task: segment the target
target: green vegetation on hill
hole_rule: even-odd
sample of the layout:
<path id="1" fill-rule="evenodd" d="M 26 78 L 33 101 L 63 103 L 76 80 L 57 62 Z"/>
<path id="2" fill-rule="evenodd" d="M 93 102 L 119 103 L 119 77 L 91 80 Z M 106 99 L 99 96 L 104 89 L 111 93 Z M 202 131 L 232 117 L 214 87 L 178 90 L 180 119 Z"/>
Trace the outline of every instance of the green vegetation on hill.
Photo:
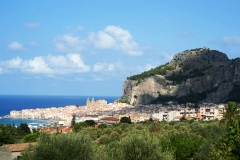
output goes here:
<path id="1" fill-rule="evenodd" d="M 137 80 L 139 84 L 143 79 L 156 75 L 163 75 L 168 80 L 174 81 L 174 85 L 180 84 L 190 78 L 200 77 L 205 75 L 207 70 L 215 67 L 224 66 L 224 64 L 228 62 L 228 58 L 225 54 L 218 51 L 207 49 L 209 48 L 197 48 L 195 49 L 187 50 L 178 54 L 174 56 L 173 60 L 171 62 L 152 69 L 148 71 L 142 72 L 144 73 L 134 75 L 127 78 L 129 80 Z"/>
<path id="2" fill-rule="evenodd" d="M 200 93 L 191 93 L 187 95 L 180 97 L 165 95 L 163 95 L 159 94 L 157 98 L 149 103 L 151 104 L 155 104 L 162 103 L 164 104 L 170 101 L 176 101 L 180 104 L 184 104 L 189 102 L 192 103 L 197 103 L 203 100 L 207 97 L 207 94 L 214 92 L 216 92 L 218 88 L 218 87 L 219 86 L 215 87 L 204 92 Z M 238 96 L 236 96 L 236 92 L 234 92 L 235 94 L 235 100 L 237 100 Z M 238 91 L 240 91 L 240 86 L 239 89 Z"/>
<path id="3" fill-rule="evenodd" d="M 233 89 L 230 93 L 228 97 L 229 97 L 228 100 L 229 101 L 234 101 L 240 103 L 240 95 L 239 97 L 240 89 L 240 85 L 239 84 L 235 84 Z"/>
<path id="4" fill-rule="evenodd" d="M 186 68 L 182 69 L 184 70 L 177 73 L 172 73 L 171 75 L 167 76 L 166 77 L 167 80 L 170 80 L 174 82 L 174 84 L 180 84 L 184 81 L 185 81 L 190 78 L 194 78 L 203 76 L 206 74 L 204 73 L 205 67 L 204 69 L 200 69 L 196 68 L 191 69 L 186 66 L 184 67 Z M 188 71 L 190 72 L 187 72 Z"/>
<path id="5" fill-rule="evenodd" d="M 189 102 L 192 103 L 197 103 L 202 100 L 206 98 L 207 93 L 205 92 L 201 92 L 203 93 L 193 93 L 180 97 L 179 98 L 175 96 L 163 95 L 159 94 L 159 96 L 154 100 L 149 103 L 152 104 L 156 104 L 161 103 L 165 104 L 170 101 L 176 101 L 180 104 L 184 104 Z"/>
<path id="6" fill-rule="evenodd" d="M 168 63 L 164 65 L 162 65 L 160 66 L 155 68 L 148 71 L 143 72 L 143 73 L 131 76 L 126 79 L 131 80 L 141 80 L 147 78 L 151 76 L 158 75 L 166 75 L 167 71 L 171 71 L 175 69 L 175 67 L 168 65 Z"/>
<path id="7" fill-rule="evenodd" d="M 149 103 L 152 104 L 163 103 L 164 104 L 170 101 L 176 101 L 176 97 L 175 96 L 163 95 L 159 94 L 157 98 Z"/>
<path id="8" fill-rule="evenodd" d="M 177 99 L 179 103 L 184 104 L 188 102 L 195 103 L 197 103 L 201 101 L 206 98 L 207 94 L 206 92 L 201 92 L 203 93 L 192 93 L 185 96 L 183 96 Z"/>
<path id="9" fill-rule="evenodd" d="M 122 98 L 117 101 L 120 103 L 125 103 L 130 104 L 129 100 L 124 98 Z"/>
<path id="10" fill-rule="evenodd" d="M 186 81 L 189 77 L 189 76 L 181 74 L 176 74 L 175 73 L 171 74 L 171 75 L 166 77 L 167 80 L 173 81 L 173 83 L 174 85 L 179 84 L 180 84 L 184 81 Z"/>

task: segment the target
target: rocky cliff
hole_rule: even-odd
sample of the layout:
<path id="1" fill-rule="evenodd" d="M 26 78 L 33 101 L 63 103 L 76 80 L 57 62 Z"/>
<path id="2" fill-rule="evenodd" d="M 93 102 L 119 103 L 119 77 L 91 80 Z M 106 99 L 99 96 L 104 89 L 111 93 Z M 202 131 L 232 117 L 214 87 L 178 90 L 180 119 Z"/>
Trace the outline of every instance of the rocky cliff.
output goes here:
<path id="1" fill-rule="evenodd" d="M 132 104 L 164 103 L 166 101 L 173 100 L 180 103 L 191 102 L 207 102 L 218 103 L 230 100 L 239 101 L 238 94 L 240 90 L 240 58 L 229 60 L 226 54 L 215 50 L 211 50 L 208 48 L 199 48 L 197 49 L 187 50 L 178 54 L 174 55 L 173 59 L 168 63 L 137 75 L 135 75 L 128 77 L 123 86 L 123 94 L 122 99 L 127 99 Z"/>

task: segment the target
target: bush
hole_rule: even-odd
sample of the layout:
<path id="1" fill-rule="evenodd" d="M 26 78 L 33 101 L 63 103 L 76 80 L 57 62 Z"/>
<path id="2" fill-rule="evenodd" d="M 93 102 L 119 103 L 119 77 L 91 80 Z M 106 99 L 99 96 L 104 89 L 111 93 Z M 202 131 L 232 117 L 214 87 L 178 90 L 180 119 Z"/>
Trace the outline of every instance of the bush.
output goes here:
<path id="1" fill-rule="evenodd" d="M 82 130 L 82 129 L 87 127 L 88 126 L 86 122 L 77 122 L 79 123 L 75 123 L 73 129 L 74 132 L 78 132 Z"/>
<path id="2" fill-rule="evenodd" d="M 162 143 L 165 149 L 169 149 L 173 151 L 174 151 L 177 160 L 187 159 L 191 158 L 196 154 L 199 149 L 202 142 L 202 138 L 201 137 L 196 135 L 197 134 L 190 134 L 184 133 L 186 134 L 180 133 L 182 134 L 178 133 L 178 134 L 171 135 L 169 139 L 165 142 Z"/>
<path id="3" fill-rule="evenodd" d="M 117 132 L 118 134 L 122 134 L 122 129 L 118 127 L 115 127 L 113 130 Z"/>
<path id="4" fill-rule="evenodd" d="M 88 160 L 92 159 L 93 150 L 89 136 L 80 134 L 74 134 L 70 133 L 72 134 L 60 134 L 56 135 L 42 134 L 37 144 L 33 149 L 33 151 L 28 150 L 28 151 L 23 152 L 22 157 L 25 160 L 49 160 L 47 159 L 56 160 L 65 160 L 69 159 L 74 160 L 80 160 L 78 159 L 84 160 Z"/>
<path id="5" fill-rule="evenodd" d="M 107 144 L 111 142 L 111 140 L 109 136 L 110 135 L 105 134 L 103 135 L 99 138 L 99 143 L 102 144 Z"/>
<path id="6" fill-rule="evenodd" d="M 172 153 L 167 151 L 163 152 L 159 144 L 159 140 L 156 138 L 151 136 L 146 132 L 147 133 L 137 134 L 131 134 L 128 136 L 122 139 L 121 142 L 115 144 L 114 147 L 109 146 L 109 152 L 108 150 L 109 155 L 112 159 L 119 160 L 160 160 L 158 159 L 167 160 L 173 160 L 174 158 L 173 154 Z M 113 148 L 115 149 L 110 149 Z"/>
<path id="7" fill-rule="evenodd" d="M 35 132 L 37 133 L 33 133 L 27 134 L 28 135 L 24 136 L 23 141 L 24 143 L 29 142 L 36 142 L 40 134 L 39 132 Z"/>
<path id="8" fill-rule="evenodd" d="M 100 124 L 98 127 L 98 128 L 103 129 L 103 128 L 107 128 L 107 125 L 105 124 Z"/>
<path id="9" fill-rule="evenodd" d="M 130 101 L 128 99 L 122 98 L 117 101 L 120 103 L 125 103 L 130 104 Z"/>
<path id="10" fill-rule="evenodd" d="M 131 118 L 129 117 L 122 117 L 120 120 L 121 123 L 126 123 L 131 124 Z"/>
<path id="11" fill-rule="evenodd" d="M 113 131 L 110 135 L 111 141 L 119 141 L 120 140 L 119 133 L 115 131 Z"/>
<path id="12" fill-rule="evenodd" d="M 94 127 L 96 123 L 95 122 L 94 120 L 86 120 L 85 123 L 89 126 Z"/>
<path id="13" fill-rule="evenodd" d="M 151 76 L 158 75 L 166 75 L 167 71 L 171 71 L 175 69 L 175 67 L 171 66 L 167 63 L 164 65 L 162 65 L 148 71 L 143 72 L 143 73 L 131 76 L 126 79 L 133 80 L 141 80 L 147 78 Z"/>

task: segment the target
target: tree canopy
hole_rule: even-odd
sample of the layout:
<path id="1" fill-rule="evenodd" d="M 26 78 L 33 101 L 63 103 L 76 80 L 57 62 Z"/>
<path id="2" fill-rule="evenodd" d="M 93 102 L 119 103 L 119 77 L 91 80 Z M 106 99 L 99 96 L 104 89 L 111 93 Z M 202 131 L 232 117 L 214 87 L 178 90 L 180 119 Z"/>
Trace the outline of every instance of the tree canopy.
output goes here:
<path id="1" fill-rule="evenodd" d="M 120 120 L 121 123 L 126 123 L 131 124 L 131 118 L 129 117 L 122 117 Z"/>

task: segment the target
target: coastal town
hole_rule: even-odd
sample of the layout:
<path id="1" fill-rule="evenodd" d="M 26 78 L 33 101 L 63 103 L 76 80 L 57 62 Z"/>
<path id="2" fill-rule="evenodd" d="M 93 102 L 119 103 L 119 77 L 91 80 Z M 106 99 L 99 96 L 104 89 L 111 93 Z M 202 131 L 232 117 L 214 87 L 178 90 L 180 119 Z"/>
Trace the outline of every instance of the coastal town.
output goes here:
<path id="1" fill-rule="evenodd" d="M 187 120 L 203 120 L 205 121 L 217 119 L 221 119 L 224 111 L 224 104 L 203 103 L 196 108 L 194 104 L 188 103 L 184 105 L 177 105 L 170 101 L 165 105 L 160 104 L 140 105 L 133 106 L 126 103 L 120 103 L 116 101 L 108 104 L 106 100 L 99 100 L 95 101 L 93 97 L 90 101 L 89 97 L 86 101 L 86 106 L 81 106 L 75 105 L 63 107 L 55 108 L 57 107 L 48 108 L 26 109 L 19 111 L 14 110 L 10 112 L 10 118 L 20 118 L 42 120 L 48 120 L 53 121 L 54 125 L 61 126 L 70 127 L 73 116 L 75 117 L 75 122 L 83 122 L 87 120 L 94 120 L 98 124 L 103 124 L 112 125 L 118 123 L 122 117 L 130 117 L 132 123 L 148 121 L 151 118 L 154 122 L 169 121 L 179 121 L 183 118 Z"/>

